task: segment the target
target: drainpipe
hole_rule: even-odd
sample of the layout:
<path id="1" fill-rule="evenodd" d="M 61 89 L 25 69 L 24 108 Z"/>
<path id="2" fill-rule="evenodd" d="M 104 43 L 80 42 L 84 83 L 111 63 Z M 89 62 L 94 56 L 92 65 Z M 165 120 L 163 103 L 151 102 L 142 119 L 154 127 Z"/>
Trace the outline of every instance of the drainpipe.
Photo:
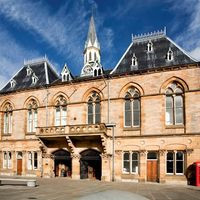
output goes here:
<path id="1" fill-rule="evenodd" d="M 107 83 L 107 91 L 108 99 L 108 103 L 107 114 L 108 112 L 107 117 L 107 122 L 109 125 L 110 119 L 110 80 L 108 80 Z"/>

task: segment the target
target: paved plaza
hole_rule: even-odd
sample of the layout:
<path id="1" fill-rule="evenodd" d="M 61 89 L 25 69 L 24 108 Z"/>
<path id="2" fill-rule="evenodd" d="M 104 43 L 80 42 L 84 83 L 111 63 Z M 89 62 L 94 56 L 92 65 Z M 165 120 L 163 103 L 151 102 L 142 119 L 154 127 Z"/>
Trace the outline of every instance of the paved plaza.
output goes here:
<path id="1" fill-rule="evenodd" d="M 38 187 L 32 188 L 20 185 L 4 185 L 0 186 L 0 200 L 28 200 L 32 199 L 43 200 L 66 200 L 70 199 L 89 200 L 119 200 L 123 199 L 130 200 L 130 199 L 141 200 L 149 199 L 154 200 L 200 200 L 200 188 L 192 186 L 174 185 L 161 184 L 151 183 L 141 183 L 119 182 L 106 182 L 83 180 L 69 180 L 64 178 L 44 179 L 46 178 L 40 179 L 40 177 L 37 181 Z"/>

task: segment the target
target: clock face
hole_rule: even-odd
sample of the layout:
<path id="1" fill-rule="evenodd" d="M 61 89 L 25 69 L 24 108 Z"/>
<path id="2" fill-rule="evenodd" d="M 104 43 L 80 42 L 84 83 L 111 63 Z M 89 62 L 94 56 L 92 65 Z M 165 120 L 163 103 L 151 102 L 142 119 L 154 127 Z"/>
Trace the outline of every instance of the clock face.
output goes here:
<path id="1" fill-rule="evenodd" d="M 83 71 L 85 74 L 90 74 L 92 71 L 92 67 L 88 65 L 84 67 L 86 68 L 83 69 Z"/>

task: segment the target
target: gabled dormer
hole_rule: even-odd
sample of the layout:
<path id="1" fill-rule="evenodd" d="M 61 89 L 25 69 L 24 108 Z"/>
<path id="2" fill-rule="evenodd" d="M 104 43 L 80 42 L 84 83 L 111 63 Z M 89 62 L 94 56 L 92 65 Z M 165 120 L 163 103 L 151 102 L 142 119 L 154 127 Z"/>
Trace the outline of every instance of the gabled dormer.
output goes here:
<path id="1" fill-rule="evenodd" d="M 33 72 L 31 68 L 29 67 L 31 66 L 27 66 L 26 70 L 27 74 L 27 76 L 30 76 L 32 73 Z"/>
<path id="2" fill-rule="evenodd" d="M 67 65 L 68 64 L 65 64 L 62 70 L 61 74 L 62 82 L 70 81 L 74 78 L 73 77 Z"/>
<path id="3" fill-rule="evenodd" d="M 36 73 L 33 73 L 32 78 L 32 85 L 35 85 L 39 79 L 38 78 L 35 74 Z"/>
<path id="4" fill-rule="evenodd" d="M 16 86 L 16 82 L 13 78 L 10 82 L 10 87 L 13 88 Z"/>

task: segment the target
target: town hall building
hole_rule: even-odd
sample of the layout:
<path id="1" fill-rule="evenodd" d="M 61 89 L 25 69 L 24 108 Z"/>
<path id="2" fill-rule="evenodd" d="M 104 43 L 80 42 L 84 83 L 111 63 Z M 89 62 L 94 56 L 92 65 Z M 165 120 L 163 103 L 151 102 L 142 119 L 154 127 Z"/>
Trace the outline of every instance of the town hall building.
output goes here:
<path id="1" fill-rule="evenodd" d="M 64 65 L 60 75 L 55 70 L 53 65 L 46 57 L 27 61 L 0 91 L 0 175 L 16 176 L 61 177 L 71 179 L 96 179 L 106 181 L 129 181 L 142 182 L 146 181 L 166 183 L 171 182 L 187 183 L 187 171 L 189 166 L 200 159 L 200 63 L 193 58 L 167 36 L 166 29 L 151 33 L 136 36 L 132 36 L 132 41 L 114 68 L 106 71 L 101 64 L 101 48 L 98 40 L 93 15 L 90 20 L 89 29 L 83 52 L 83 66 L 79 76 L 74 76 L 70 71 L 70 66 Z"/>

